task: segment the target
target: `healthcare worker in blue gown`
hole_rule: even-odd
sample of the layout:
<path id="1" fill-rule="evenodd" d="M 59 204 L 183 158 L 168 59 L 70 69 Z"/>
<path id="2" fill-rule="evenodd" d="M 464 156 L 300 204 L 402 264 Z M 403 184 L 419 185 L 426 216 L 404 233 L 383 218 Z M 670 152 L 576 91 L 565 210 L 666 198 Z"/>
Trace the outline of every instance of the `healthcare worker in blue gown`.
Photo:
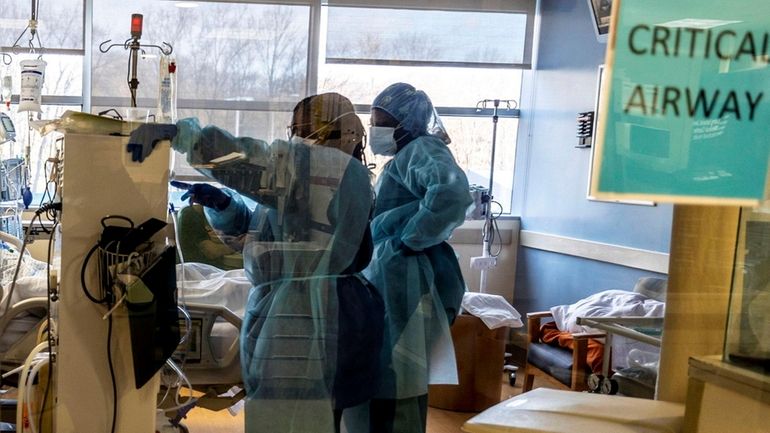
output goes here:
<path id="1" fill-rule="evenodd" d="M 465 286 L 455 253 L 447 242 L 453 230 L 464 221 L 466 211 L 472 201 L 466 176 L 447 146 L 449 139 L 428 96 L 409 84 L 397 83 L 388 87 L 375 98 L 372 104 L 369 145 L 374 153 L 393 157 L 386 164 L 377 181 L 375 209 L 371 225 L 375 246 L 373 259 L 364 274 L 382 294 L 386 308 L 386 328 L 382 354 L 381 387 L 369 407 L 369 430 L 373 433 L 408 433 L 425 431 L 428 383 L 457 383 L 456 366 L 449 326 L 458 312 Z M 360 425 L 351 431 L 368 431 L 360 424 L 363 418 L 358 410 L 355 419 Z"/>
<path id="2" fill-rule="evenodd" d="M 362 162 L 364 129 L 349 100 L 336 93 L 327 93 L 306 98 L 295 106 L 290 130 L 292 139 L 267 142 L 245 137 L 237 138 L 214 126 L 201 128 L 195 118 L 178 121 L 172 148 L 186 154 L 190 165 L 229 188 L 219 189 L 207 184 L 196 184 L 186 192 L 191 201 L 204 205 L 206 216 L 213 227 L 231 237 L 243 237 L 244 268 L 252 284 L 241 332 L 240 342 L 243 379 L 247 393 L 246 432 L 321 433 L 339 431 L 343 409 L 366 404 L 379 387 L 379 354 L 383 339 L 384 309 L 381 296 L 361 273 L 371 259 L 372 245 L 369 223 L 373 197 L 369 174 Z M 148 143 L 171 135 L 152 125 L 135 130 L 128 149 L 141 159 Z M 241 195 L 259 202 L 255 209 L 248 208 Z"/>

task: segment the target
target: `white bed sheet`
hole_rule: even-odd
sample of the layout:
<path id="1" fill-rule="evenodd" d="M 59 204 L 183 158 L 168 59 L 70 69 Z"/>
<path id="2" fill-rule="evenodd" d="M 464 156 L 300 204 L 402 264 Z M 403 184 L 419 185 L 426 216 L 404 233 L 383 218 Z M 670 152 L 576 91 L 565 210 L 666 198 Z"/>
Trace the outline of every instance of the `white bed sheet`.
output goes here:
<path id="1" fill-rule="evenodd" d="M 35 259 L 26 254 L 20 268 L 10 305 L 29 298 L 47 296 L 46 263 Z M 19 255 L 15 250 L 3 249 L 0 252 L 0 315 L 5 314 L 5 307 L 12 283 Z"/>
<path id="2" fill-rule="evenodd" d="M 559 330 L 572 333 L 587 332 L 593 333 L 601 331 L 576 324 L 577 317 L 617 317 L 621 316 L 650 317 L 664 317 L 665 303 L 648 297 L 639 293 L 622 290 L 605 290 L 589 296 L 572 304 L 554 306 L 550 309 Z M 612 369 L 624 368 L 629 366 L 628 354 L 633 349 L 637 349 L 651 354 L 658 355 L 660 351 L 657 347 L 624 337 L 618 336 L 613 336 L 612 343 Z"/>
<path id="3" fill-rule="evenodd" d="M 186 263 L 182 269 L 182 265 L 177 265 L 177 285 L 179 292 L 178 303 L 183 304 L 188 302 L 211 305 L 224 306 L 240 317 L 244 316 L 246 303 L 249 291 L 252 286 L 247 278 L 244 270 L 240 269 L 225 271 L 207 264 L 197 263 Z"/>

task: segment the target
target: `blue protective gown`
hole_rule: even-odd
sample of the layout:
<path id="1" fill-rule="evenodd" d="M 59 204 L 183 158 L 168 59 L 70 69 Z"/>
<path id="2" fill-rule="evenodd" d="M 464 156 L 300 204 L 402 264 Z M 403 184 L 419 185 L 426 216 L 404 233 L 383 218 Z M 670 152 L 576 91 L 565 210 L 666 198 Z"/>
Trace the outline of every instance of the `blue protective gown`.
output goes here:
<path id="1" fill-rule="evenodd" d="M 248 432 L 330 433 L 334 431 L 333 412 L 366 402 L 378 388 L 379 353 L 382 341 L 384 314 L 383 301 L 379 294 L 359 273 L 368 264 L 372 249 L 369 219 L 373 196 L 367 170 L 360 162 L 334 148 L 278 140 L 270 145 L 260 140 L 234 137 L 215 127 L 200 128 L 194 120 L 178 122 L 179 133 L 173 143 L 175 148 L 186 153 L 191 164 L 199 164 L 236 151 L 246 157 L 218 166 L 197 165 L 201 172 L 238 191 L 224 190 L 232 199 L 224 210 L 205 208 L 206 215 L 213 228 L 231 237 L 242 237 L 244 264 L 247 276 L 254 286 L 249 295 L 240 341 L 243 378 L 247 393 L 246 428 Z M 253 210 L 246 206 L 240 193 L 261 203 Z"/>
<path id="2" fill-rule="evenodd" d="M 456 376 L 449 326 L 459 308 L 465 286 L 455 254 L 446 242 L 453 230 L 463 223 L 468 206 L 472 203 L 467 178 L 444 143 L 434 136 L 421 136 L 405 146 L 385 165 L 377 184 L 374 216 L 371 225 L 375 246 L 373 258 L 364 274 L 382 294 L 386 309 L 386 325 L 382 356 L 382 384 L 376 398 L 393 399 L 409 398 L 427 394 L 429 383 L 451 383 Z"/>

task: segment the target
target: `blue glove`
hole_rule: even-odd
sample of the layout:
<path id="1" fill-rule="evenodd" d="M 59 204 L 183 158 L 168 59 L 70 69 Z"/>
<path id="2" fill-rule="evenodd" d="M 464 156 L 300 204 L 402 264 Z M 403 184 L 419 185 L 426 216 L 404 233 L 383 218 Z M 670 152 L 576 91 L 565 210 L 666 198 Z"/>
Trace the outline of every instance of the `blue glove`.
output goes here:
<path id="1" fill-rule="evenodd" d="M 189 198 L 191 204 L 198 203 L 204 206 L 218 210 L 223 210 L 229 205 L 231 198 L 221 190 L 208 184 L 202 183 L 190 185 L 187 191 L 181 196 L 181 200 L 186 200 Z"/>
<path id="2" fill-rule="evenodd" d="M 174 138 L 177 133 L 177 129 L 176 125 L 170 124 L 159 124 L 143 123 L 131 132 L 126 151 L 132 154 L 132 161 L 141 162 L 148 156 L 159 141 L 164 140 L 170 140 Z"/>

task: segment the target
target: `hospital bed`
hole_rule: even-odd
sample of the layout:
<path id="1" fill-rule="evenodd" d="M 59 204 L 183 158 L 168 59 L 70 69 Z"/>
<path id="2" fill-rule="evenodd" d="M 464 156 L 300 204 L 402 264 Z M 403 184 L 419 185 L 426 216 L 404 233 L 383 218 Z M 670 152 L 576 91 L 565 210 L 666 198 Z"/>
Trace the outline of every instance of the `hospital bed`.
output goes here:
<path id="1" fill-rule="evenodd" d="M 47 299 L 46 264 L 26 255 L 24 260 L 19 264 L 19 252 L 22 248 L 22 243 L 19 239 L 0 231 L 0 373 L 6 373 L 23 364 L 28 355 L 38 343 L 47 318 Z M 16 400 L 0 399 L 0 431 L 15 431 L 13 425 L 16 421 Z M 17 375 L 8 375 L 3 378 L 3 385 L 16 386 Z M 10 284 L 17 269 L 17 263 L 19 265 L 17 281 L 12 294 Z"/>
<path id="2" fill-rule="evenodd" d="M 548 312 L 528 314 L 530 333 L 527 373 L 525 377 L 525 390 L 531 389 L 533 376 L 546 372 L 569 386 L 571 372 L 573 383 L 576 375 L 574 370 L 579 369 L 577 390 L 589 389 L 598 392 L 613 394 L 619 391 L 627 396 L 653 398 L 654 394 L 665 300 L 666 280 L 654 277 L 639 278 L 633 290 L 604 290 L 570 304 L 554 306 Z M 603 341 L 592 349 L 582 340 L 582 345 L 577 343 L 586 335 Z M 547 316 L 553 322 L 541 324 L 541 319 Z M 573 342 L 583 351 L 573 351 Z M 590 376 L 584 369 L 594 371 Z"/>
<path id="3" fill-rule="evenodd" d="M 33 258 L 27 253 L 19 268 L 16 284 L 12 296 L 10 292 L 12 279 L 15 273 L 19 255 L 22 245 L 21 240 L 1 231 L 0 234 L 0 364 L 4 370 L 7 365 L 18 365 L 24 361 L 28 353 L 35 345 L 39 328 L 45 320 L 47 315 L 47 298 L 46 264 Z M 4 311 L 8 304 L 8 311 Z"/>
<path id="4" fill-rule="evenodd" d="M 231 407 L 246 396 L 242 386 L 239 346 L 239 334 L 247 298 L 251 285 L 242 269 L 225 271 L 203 263 L 188 263 L 183 266 L 177 264 L 177 277 L 179 292 L 178 303 L 190 317 L 185 318 L 185 314 L 180 315 L 182 334 L 187 336 L 172 357 L 183 371 L 191 388 L 203 394 L 195 399 L 195 406 L 217 411 Z M 184 392 L 177 386 L 171 385 L 170 394 Z M 173 419 L 177 415 L 172 411 L 167 414 Z M 169 407 L 164 401 L 160 408 Z M 161 389 L 162 394 L 166 394 L 166 389 Z M 163 385 L 170 382 L 162 380 Z"/>

